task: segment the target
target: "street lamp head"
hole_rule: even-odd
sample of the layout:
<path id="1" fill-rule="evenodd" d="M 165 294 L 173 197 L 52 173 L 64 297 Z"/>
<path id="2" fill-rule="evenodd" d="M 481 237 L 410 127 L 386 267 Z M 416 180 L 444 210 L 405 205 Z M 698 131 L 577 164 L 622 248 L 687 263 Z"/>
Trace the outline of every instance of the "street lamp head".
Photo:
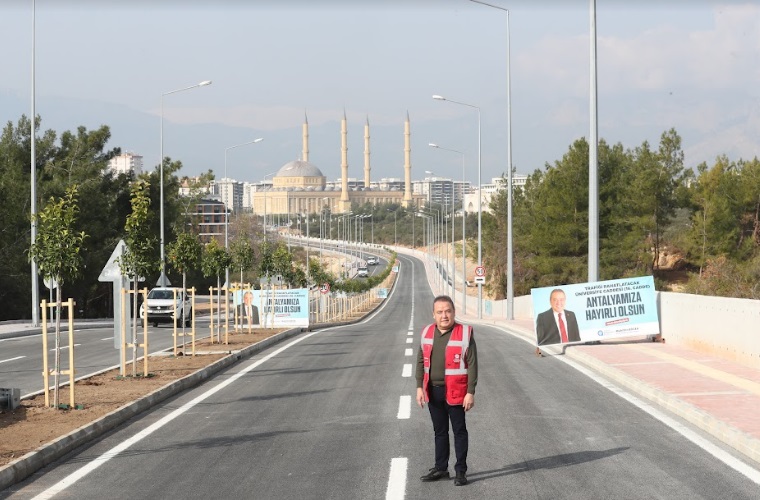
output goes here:
<path id="1" fill-rule="evenodd" d="M 446 100 L 446 98 L 440 95 L 433 95 L 432 98 L 436 100 Z"/>
<path id="2" fill-rule="evenodd" d="M 263 141 L 263 136 L 262 138 L 258 138 L 251 142 L 254 143 L 258 143 L 262 141 Z"/>
<path id="3" fill-rule="evenodd" d="M 428 143 L 429 147 L 438 148 L 440 147 L 437 144 L 433 143 Z"/>
<path id="4" fill-rule="evenodd" d="M 198 84 L 199 88 L 201 86 L 206 86 L 212 84 L 212 81 L 210 80 L 205 80 L 207 81 L 203 81 Z"/>
<path id="5" fill-rule="evenodd" d="M 427 170 L 425 170 L 425 174 L 432 175 L 434 175 L 434 172 Z"/>

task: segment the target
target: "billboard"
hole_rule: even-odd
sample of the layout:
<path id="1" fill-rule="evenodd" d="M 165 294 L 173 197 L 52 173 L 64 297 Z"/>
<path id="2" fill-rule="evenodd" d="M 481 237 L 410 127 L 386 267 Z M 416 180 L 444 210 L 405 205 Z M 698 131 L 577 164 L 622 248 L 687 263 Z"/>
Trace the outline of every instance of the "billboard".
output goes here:
<path id="1" fill-rule="evenodd" d="M 250 300 L 253 311 L 251 325 L 279 328 L 284 327 L 309 327 L 308 289 L 302 289 L 270 290 L 243 290 L 235 292 L 234 303 L 239 309 L 239 317 L 243 319 L 243 325 L 247 326 L 247 316 L 243 309 L 246 301 Z"/>
<path id="2" fill-rule="evenodd" d="M 532 289 L 531 293 L 534 315 L 534 324 L 537 346 L 546 345 L 608 340 L 628 337 L 654 335 L 660 333 L 653 276 L 639 277 Z"/>

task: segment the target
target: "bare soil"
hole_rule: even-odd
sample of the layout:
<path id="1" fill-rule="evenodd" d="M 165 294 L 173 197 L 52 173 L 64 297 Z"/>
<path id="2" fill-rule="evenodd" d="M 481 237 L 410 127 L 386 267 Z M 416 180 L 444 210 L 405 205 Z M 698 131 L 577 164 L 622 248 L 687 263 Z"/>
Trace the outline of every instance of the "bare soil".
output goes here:
<path id="1" fill-rule="evenodd" d="M 127 364 L 126 377 L 120 377 L 117 369 L 75 382 L 75 404 L 83 409 L 58 409 L 45 406 L 44 394 L 22 401 L 21 405 L 13 411 L 0 411 L 0 468 L 43 445 L 67 434 L 174 381 L 197 371 L 228 355 L 230 351 L 240 350 L 282 331 L 282 329 L 257 329 L 250 333 L 229 334 L 229 344 L 209 344 L 208 338 L 196 343 L 196 356 L 168 356 L 164 355 L 150 356 L 148 360 L 149 377 L 131 377 L 132 363 Z M 69 389 L 67 385 L 59 390 L 59 403 L 69 403 Z M 135 372 L 142 374 L 144 370 L 142 361 L 138 360 Z M 51 390 L 50 399 L 52 405 L 53 395 Z"/>

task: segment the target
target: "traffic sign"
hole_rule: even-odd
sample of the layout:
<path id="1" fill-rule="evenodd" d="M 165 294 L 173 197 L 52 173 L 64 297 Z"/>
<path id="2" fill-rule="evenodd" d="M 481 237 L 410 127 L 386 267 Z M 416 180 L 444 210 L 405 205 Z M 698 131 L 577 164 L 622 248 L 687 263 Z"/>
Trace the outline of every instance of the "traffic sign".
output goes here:
<path id="1" fill-rule="evenodd" d="M 476 284 L 485 284 L 486 281 L 485 276 L 476 276 L 474 280 Z"/>
<path id="2" fill-rule="evenodd" d="M 475 270 L 475 273 L 476 277 L 484 277 L 486 273 L 485 271 L 485 267 L 483 266 L 477 266 Z"/>
<path id="3" fill-rule="evenodd" d="M 329 283 L 323 283 L 320 287 L 320 291 L 322 294 L 326 294 L 329 293 L 330 289 L 330 287 Z"/>

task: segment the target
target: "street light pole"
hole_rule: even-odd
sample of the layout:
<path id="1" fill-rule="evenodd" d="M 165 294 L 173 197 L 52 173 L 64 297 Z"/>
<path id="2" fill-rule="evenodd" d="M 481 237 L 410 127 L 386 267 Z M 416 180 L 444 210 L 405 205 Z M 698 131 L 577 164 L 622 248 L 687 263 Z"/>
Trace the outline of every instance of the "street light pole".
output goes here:
<path id="1" fill-rule="evenodd" d="M 466 314 L 466 255 L 465 222 L 465 201 L 464 197 L 465 173 L 465 156 L 463 152 L 458 150 L 446 148 L 433 143 L 429 143 L 430 147 L 460 154 L 462 155 L 462 251 L 463 255 L 462 264 L 462 313 Z M 452 188 L 452 255 L 454 262 L 453 268 L 456 260 L 454 248 L 454 226 L 453 211 L 454 201 Z M 455 272 L 452 273 L 453 281 L 453 289 L 456 290 Z"/>
<path id="2" fill-rule="evenodd" d="M 500 10 L 506 13 L 506 46 L 507 56 L 506 73 L 507 113 L 507 171 L 508 175 L 507 234 L 507 320 L 514 320 L 514 281 L 513 258 L 513 191 L 512 152 L 511 99 L 511 83 L 510 68 L 511 64 L 510 39 L 510 12 L 508 9 L 478 0 L 470 0 L 476 3 Z"/>
<path id="3" fill-rule="evenodd" d="M 266 191 L 264 188 L 264 222 L 263 220 L 264 241 L 266 244 L 267 240 L 267 208 L 268 196 Z M 278 172 L 273 172 L 264 176 L 263 181 L 265 185 L 266 178 L 274 175 Z"/>
<path id="4" fill-rule="evenodd" d="M 157 286 L 166 286 L 168 281 L 165 271 L 165 234 L 164 211 L 164 163 L 163 140 L 163 122 L 164 96 L 209 85 L 213 82 L 207 80 L 191 86 L 174 90 L 161 94 L 160 105 L 160 166 L 159 170 L 160 180 L 160 268 L 161 274 Z"/>
<path id="5" fill-rule="evenodd" d="M 226 186 L 225 190 L 226 194 L 225 199 L 232 198 L 232 207 L 234 210 L 234 188 L 231 196 L 230 193 L 230 184 L 227 172 L 227 154 L 229 150 L 244 146 L 261 142 L 264 138 L 257 138 L 257 139 L 250 141 L 225 148 L 224 155 L 224 174 Z M 229 215 L 229 208 L 225 201 L 225 249 L 229 251 L 228 233 Z M 226 268 L 225 273 L 225 286 L 229 287 L 229 268 Z"/>
<path id="6" fill-rule="evenodd" d="M 481 171 L 481 115 L 480 108 L 474 105 L 449 99 L 439 95 L 432 95 L 433 99 L 446 101 L 476 109 L 478 114 L 478 266 L 482 266 L 482 194 Z M 478 282 L 478 319 L 482 318 L 482 284 Z M 511 167 L 510 169 L 510 177 L 511 175 Z"/>

